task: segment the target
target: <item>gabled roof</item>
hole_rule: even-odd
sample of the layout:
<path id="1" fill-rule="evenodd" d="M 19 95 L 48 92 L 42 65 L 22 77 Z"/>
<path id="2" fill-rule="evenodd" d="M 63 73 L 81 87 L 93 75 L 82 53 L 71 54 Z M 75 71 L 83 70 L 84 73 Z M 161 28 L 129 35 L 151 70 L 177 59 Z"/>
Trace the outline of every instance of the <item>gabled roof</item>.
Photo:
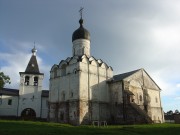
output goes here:
<path id="1" fill-rule="evenodd" d="M 124 73 L 117 75 L 113 76 L 114 81 L 120 81 L 133 74 L 140 70 L 139 68 L 138 70 L 136 70 Z"/>
<path id="2" fill-rule="evenodd" d="M 0 90 L 0 95 L 4 95 L 13 96 L 19 96 L 19 90 L 17 89 L 3 88 Z"/>
<path id="3" fill-rule="evenodd" d="M 42 97 L 49 97 L 49 90 L 42 90 L 41 98 Z"/>
<path id="4" fill-rule="evenodd" d="M 144 69 L 138 69 L 130 72 L 129 72 L 117 75 L 113 76 L 113 80 L 108 81 L 108 83 L 114 82 L 121 81 L 128 77 L 141 70 L 142 70 L 142 73 L 144 70 L 145 73 L 151 80 L 158 88 L 160 91 L 161 89 L 156 83 Z M 145 83 L 144 85 L 146 85 Z"/>

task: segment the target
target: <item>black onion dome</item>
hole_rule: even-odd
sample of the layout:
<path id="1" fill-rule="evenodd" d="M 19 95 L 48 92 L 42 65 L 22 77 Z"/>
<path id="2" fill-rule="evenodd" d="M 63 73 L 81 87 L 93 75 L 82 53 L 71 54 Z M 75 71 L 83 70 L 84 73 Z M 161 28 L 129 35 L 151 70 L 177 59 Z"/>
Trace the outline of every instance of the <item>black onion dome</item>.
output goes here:
<path id="1" fill-rule="evenodd" d="M 75 30 L 72 36 L 72 43 L 74 40 L 81 39 L 85 39 L 90 40 L 90 32 L 89 34 L 88 30 L 85 29 L 82 24 L 83 24 L 83 19 L 81 19 L 79 20 L 80 26 L 77 30 Z"/>

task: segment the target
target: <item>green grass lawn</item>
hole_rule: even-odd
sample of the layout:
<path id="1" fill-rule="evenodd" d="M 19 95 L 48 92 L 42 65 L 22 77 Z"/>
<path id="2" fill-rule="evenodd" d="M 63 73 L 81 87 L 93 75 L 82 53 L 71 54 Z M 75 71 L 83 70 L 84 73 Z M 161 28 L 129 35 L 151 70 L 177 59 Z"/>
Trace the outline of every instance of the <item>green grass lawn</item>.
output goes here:
<path id="1" fill-rule="evenodd" d="M 1 120 L 0 121 L 0 135 L 180 135 L 180 124 L 162 124 L 142 125 L 125 125 L 103 127 L 97 128 L 99 127 L 87 126 L 73 126 L 66 124 L 51 123 L 45 122 L 41 122 L 21 121 Z"/>

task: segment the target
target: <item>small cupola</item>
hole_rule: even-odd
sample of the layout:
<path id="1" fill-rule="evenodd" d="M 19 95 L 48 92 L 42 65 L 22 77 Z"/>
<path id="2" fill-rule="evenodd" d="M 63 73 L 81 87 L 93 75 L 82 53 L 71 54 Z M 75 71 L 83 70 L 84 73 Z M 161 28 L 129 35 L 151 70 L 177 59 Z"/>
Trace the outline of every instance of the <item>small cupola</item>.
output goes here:
<path id="1" fill-rule="evenodd" d="M 86 39 L 90 41 L 90 34 L 87 29 L 86 30 L 83 26 L 82 11 L 82 10 L 84 8 L 80 9 L 81 17 L 79 21 L 80 27 L 76 30 L 73 32 L 72 39 L 72 43 L 74 40 L 81 39 Z"/>
<path id="2" fill-rule="evenodd" d="M 80 18 L 79 22 L 80 26 L 78 29 L 73 32 L 72 39 L 73 48 L 72 49 L 72 55 L 75 56 L 80 56 L 85 55 L 89 57 L 90 55 L 90 34 L 83 26 L 82 12 L 83 8 L 82 8 L 79 10 L 80 14 Z"/>

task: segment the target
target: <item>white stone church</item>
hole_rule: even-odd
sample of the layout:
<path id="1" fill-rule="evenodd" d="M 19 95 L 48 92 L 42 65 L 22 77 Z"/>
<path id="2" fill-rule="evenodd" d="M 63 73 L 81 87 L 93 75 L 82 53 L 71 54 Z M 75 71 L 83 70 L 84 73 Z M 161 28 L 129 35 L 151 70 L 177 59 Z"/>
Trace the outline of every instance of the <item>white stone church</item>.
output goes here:
<path id="1" fill-rule="evenodd" d="M 164 118 L 160 94 L 161 90 L 158 86 L 144 69 L 140 69 L 125 73 L 116 75 L 113 75 L 113 71 L 112 67 L 108 65 L 101 59 L 97 59 L 90 54 L 90 33 L 83 26 L 83 19 L 79 19 L 80 27 L 72 34 L 72 56 L 60 61 L 60 63 L 52 66 L 50 73 L 49 91 L 45 90 L 42 90 L 42 82 L 44 74 L 40 73 L 36 58 L 36 49 L 32 49 L 32 56 L 26 69 L 25 72 L 20 72 L 20 85 L 19 90 L 9 89 L 5 88 L 0 91 L 0 117 L 18 117 L 26 119 L 31 118 L 42 118 L 51 121 L 62 123 L 69 123 L 75 125 L 86 124 L 90 124 L 94 122 L 114 124 L 154 123 L 160 123 L 164 122 Z"/>
<path id="2" fill-rule="evenodd" d="M 55 64 L 51 69 L 50 74 L 50 83 L 49 104 L 50 102 L 49 119 L 51 121 L 55 121 L 65 123 L 69 123 L 77 125 L 82 124 L 89 124 L 95 121 L 105 121 L 109 123 L 115 124 L 122 123 L 162 123 L 164 119 L 160 95 L 161 88 L 157 85 L 144 69 L 141 69 L 126 73 L 113 76 L 113 71 L 112 67 L 108 65 L 101 59 L 97 59 L 90 54 L 90 33 L 83 26 L 83 19 L 79 19 L 80 27 L 73 33 L 72 38 L 72 57 L 68 57 L 66 60 L 61 60 L 59 64 Z"/>

